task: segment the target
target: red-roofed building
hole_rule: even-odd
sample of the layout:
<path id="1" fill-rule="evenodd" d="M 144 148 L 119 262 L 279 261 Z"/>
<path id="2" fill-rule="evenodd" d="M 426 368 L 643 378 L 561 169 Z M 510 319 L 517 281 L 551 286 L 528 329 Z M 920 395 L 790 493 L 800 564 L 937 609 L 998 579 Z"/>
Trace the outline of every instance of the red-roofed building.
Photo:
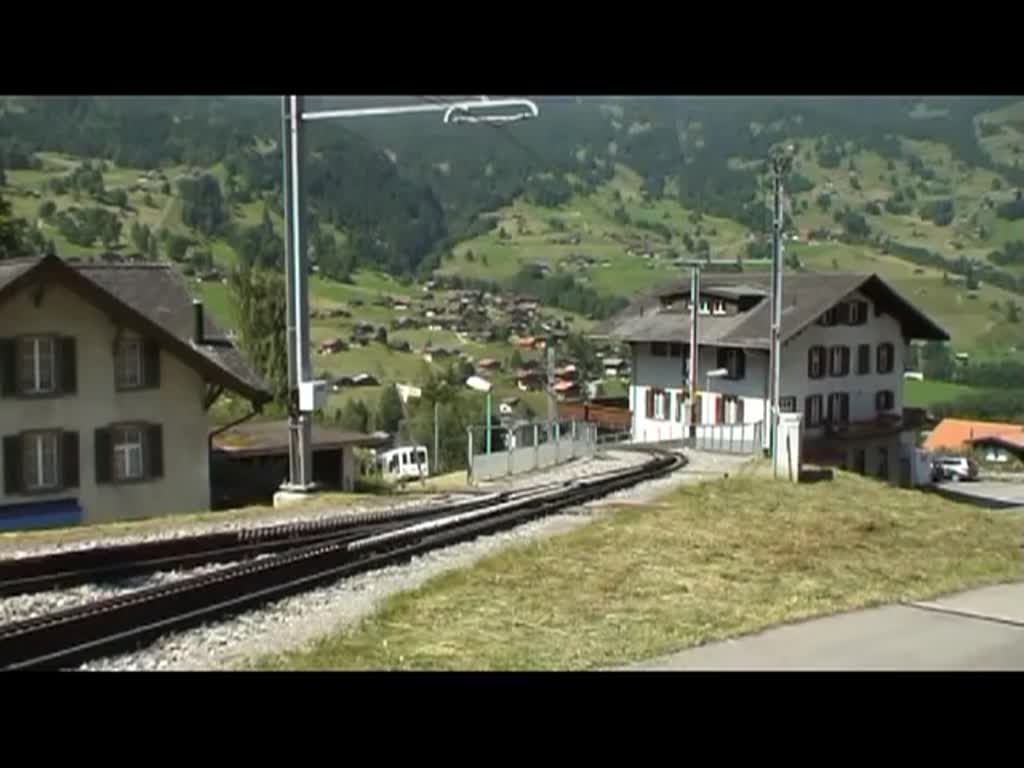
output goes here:
<path id="1" fill-rule="evenodd" d="M 930 451 L 965 451 L 970 449 L 974 443 L 983 438 L 1002 438 L 1024 443 L 1024 425 L 1018 424 L 947 418 L 942 420 L 924 441 L 923 447 Z"/>

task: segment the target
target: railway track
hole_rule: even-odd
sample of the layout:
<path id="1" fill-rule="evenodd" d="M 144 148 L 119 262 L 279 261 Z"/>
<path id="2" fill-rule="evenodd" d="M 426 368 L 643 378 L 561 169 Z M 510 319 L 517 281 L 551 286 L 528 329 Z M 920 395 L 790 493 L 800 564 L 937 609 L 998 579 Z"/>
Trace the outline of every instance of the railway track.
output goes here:
<path id="1" fill-rule="evenodd" d="M 71 667 L 103 656 L 134 650 L 162 636 L 235 614 L 346 577 L 406 561 L 425 552 L 510 528 L 523 523 L 666 474 L 685 464 L 684 457 L 650 450 L 651 458 L 639 467 L 566 483 L 548 484 L 517 493 L 496 494 L 440 509 L 408 511 L 388 519 L 364 520 L 350 525 L 286 538 L 282 530 L 278 538 L 256 544 L 277 547 L 266 557 L 176 582 L 0 626 L 0 669 L 55 669 Z M 160 558 L 107 565 L 107 575 L 115 568 L 142 567 Z M 179 555 L 194 558 L 220 556 L 221 549 Z"/>
<path id="2" fill-rule="evenodd" d="M 277 525 L 247 528 L 229 532 L 202 534 L 129 544 L 113 544 L 85 549 L 4 560 L 0 560 L 0 597 L 67 588 L 82 584 L 108 581 L 173 569 L 189 568 L 212 563 L 235 562 L 260 555 L 284 551 L 352 534 L 370 534 L 415 520 L 420 520 L 484 507 L 506 499 L 510 493 L 491 493 L 458 503 L 424 505 L 410 509 L 373 512 L 354 515 L 342 515 L 324 520 L 291 522 Z"/>

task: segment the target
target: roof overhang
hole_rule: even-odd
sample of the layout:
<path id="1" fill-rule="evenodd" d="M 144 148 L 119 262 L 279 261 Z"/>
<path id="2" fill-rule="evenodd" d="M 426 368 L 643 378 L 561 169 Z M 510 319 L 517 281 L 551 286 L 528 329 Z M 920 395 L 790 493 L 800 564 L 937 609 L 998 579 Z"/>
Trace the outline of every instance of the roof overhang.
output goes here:
<path id="1" fill-rule="evenodd" d="M 108 316 L 160 342 L 170 353 L 195 370 L 208 382 L 237 393 L 257 405 L 262 405 L 273 399 L 268 391 L 254 387 L 212 360 L 195 347 L 136 310 L 59 258 L 51 255 L 41 258 L 33 265 L 0 287 L 0 306 L 22 290 L 47 281 L 54 281 L 66 287 L 86 301 L 105 312 Z"/>

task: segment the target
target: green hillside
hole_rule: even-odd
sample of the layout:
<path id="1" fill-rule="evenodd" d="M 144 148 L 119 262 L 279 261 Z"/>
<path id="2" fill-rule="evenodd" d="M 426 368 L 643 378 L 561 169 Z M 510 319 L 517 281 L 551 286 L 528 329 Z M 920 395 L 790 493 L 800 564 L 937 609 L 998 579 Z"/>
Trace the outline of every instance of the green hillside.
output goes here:
<path id="1" fill-rule="evenodd" d="M 513 347 L 504 339 L 484 343 L 443 330 L 398 330 L 391 326 L 402 313 L 382 303 L 384 297 L 418 297 L 431 276 L 503 293 L 535 295 L 547 303 L 546 316 L 565 319 L 579 332 L 640 291 L 684 277 L 690 259 L 724 259 L 743 269 L 761 269 L 768 253 L 769 187 L 765 161 L 772 149 L 792 144 L 796 160 L 786 183 L 786 269 L 877 271 L 951 332 L 954 348 L 978 358 L 1022 357 L 1024 326 L 1017 319 L 1024 300 L 1024 209 L 1019 155 L 1024 131 L 1024 101 L 988 97 L 964 99 L 539 99 L 542 118 L 496 131 L 445 126 L 431 118 L 326 126 L 312 136 L 309 175 L 310 243 L 317 272 L 310 284 L 314 308 L 348 310 L 353 317 L 316 317 L 313 339 L 350 338 L 357 320 L 386 328 L 390 342 L 408 341 L 411 352 L 396 351 L 376 341 L 315 360 L 326 374 L 368 372 L 385 382 L 417 380 L 428 366 L 421 351 L 428 341 L 475 359 L 494 357 L 507 369 L 497 377 L 503 393 L 516 391 L 508 372 Z M 23 247 L 91 258 L 133 254 L 175 261 L 225 326 L 235 323 L 222 274 L 241 261 L 283 271 L 280 177 L 274 100 L 72 98 L 0 98 L 0 193 L 24 225 Z M 446 303 L 452 292 L 438 287 L 435 300 Z"/>

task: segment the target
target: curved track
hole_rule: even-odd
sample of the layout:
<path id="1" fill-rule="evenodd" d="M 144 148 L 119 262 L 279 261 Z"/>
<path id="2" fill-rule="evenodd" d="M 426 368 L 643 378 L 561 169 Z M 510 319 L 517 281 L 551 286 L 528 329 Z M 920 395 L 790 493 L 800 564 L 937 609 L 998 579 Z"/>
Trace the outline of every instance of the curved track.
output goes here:
<path id="1" fill-rule="evenodd" d="M 499 531 L 672 472 L 686 462 L 681 455 L 652 452 L 652 458 L 639 467 L 563 484 L 551 484 L 515 494 L 496 494 L 442 510 L 406 512 L 398 518 L 359 523 L 292 539 L 287 549 L 254 562 L 242 563 L 216 572 L 42 616 L 0 626 L 0 669 L 64 669 L 96 658 L 134 649 L 166 634 L 237 613 L 345 577 L 405 561 L 427 551 Z M 139 566 L 135 561 L 118 567 Z M 285 548 L 280 538 L 273 545 Z"/>

